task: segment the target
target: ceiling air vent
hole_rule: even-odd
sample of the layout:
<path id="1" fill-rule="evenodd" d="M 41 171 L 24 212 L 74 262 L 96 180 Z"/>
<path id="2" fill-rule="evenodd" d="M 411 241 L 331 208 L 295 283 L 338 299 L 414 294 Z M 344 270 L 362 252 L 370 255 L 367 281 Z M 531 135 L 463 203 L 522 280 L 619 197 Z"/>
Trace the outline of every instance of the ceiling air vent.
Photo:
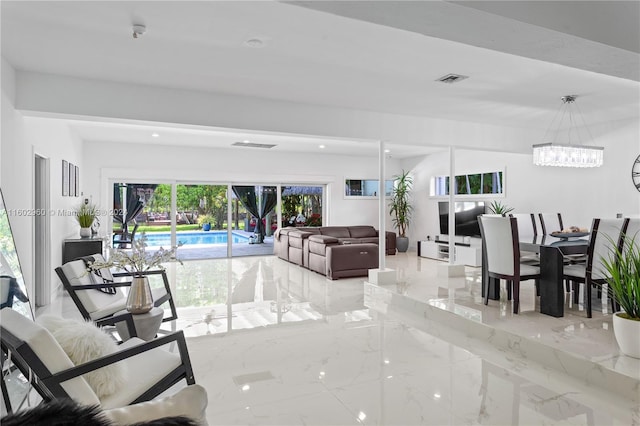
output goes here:
<path id="1" fill-rule="evenodd" d="M 436 80 L 437 81 L 449 84 L 456 83 L 468 78 L 468 76 L 461 75 L 455 74 L 448 74 Z"/>
<path id="2" fill-rule="evenodd" d="M 263 148 L 268 149 L 272 148 L 276 146 L 275 144 L 265 144 L 250 142 L 246 141 L 248 142 L 236 142 L 231 145 L 233 146 L 244 147 L 259 148 Z"/>

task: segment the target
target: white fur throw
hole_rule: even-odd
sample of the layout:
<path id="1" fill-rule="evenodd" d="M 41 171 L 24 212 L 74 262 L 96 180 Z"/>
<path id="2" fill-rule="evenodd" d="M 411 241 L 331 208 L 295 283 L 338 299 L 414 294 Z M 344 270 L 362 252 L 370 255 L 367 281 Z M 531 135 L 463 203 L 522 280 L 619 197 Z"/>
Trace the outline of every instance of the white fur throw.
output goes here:
<path id="1" fill-rule="evenodd" d="M 76 366 L 112 353 L 117 352 L 117 344 L 112 338 L 90 322 L 62 318 L 51 315 L 44 315 L 36 319 L 38 323 L 50 332 Z M 126 384 L 126 368 L 123 363 L 117 362 L 84 375 L 82 375 L 100 399 L 115 392 Z"/>

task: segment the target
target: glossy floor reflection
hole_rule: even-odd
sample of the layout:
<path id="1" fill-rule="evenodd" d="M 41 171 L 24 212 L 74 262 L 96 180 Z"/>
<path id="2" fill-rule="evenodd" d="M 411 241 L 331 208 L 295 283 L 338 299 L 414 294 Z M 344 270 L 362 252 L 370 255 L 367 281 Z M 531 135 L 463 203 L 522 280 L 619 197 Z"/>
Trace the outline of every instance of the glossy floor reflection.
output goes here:
<path id="1" fill-rule="evenodd" d="M 178 303 L 178 321 L 173 325 L 186 333 L 197 382 L 206 387 L 209 394 L 208 417 L 210 424 L 306 424 L 329 425 L 374 424 L 394 425 L 415 424 L 570 424 L 621 425 L 640 424 L 639 387 L 629 389 L 626 396 L 595 385 L 605 369 L 635 382 L 640 378 L 640 361 L 620 356 L 610 328 L 611 315 L 599 312 L 587 321 L 580 306 L 567 306 L 567 316 L 557 319 L 538 314 L 533 285 L 524 284 L 521 295 L 521 315 L 512 315 L 509 301 L 481 303 L 478 269 L 468 268 L 465 278 L 441 279 L 436 276 L 438 262 L 420 258 L 410 253 L 387 257 L 388 267 L 396 269 L 399 284 L 385 287 L 366 286 L 363 277 L 333 281 L 271 256 L 184 262 L 184 266 L 170 264 L 168 271 Z M 578 369 L 557 370 L 534 359 L 547 356 L 535 342 L 548 346 L 548 357 L 563 360 L 563 355 L 580 356 L 601 374 L 589 383 Z M 62 315 L 76 315 L 64 296 Z M 502 332 L 509 336 L 501 347 Z"/>

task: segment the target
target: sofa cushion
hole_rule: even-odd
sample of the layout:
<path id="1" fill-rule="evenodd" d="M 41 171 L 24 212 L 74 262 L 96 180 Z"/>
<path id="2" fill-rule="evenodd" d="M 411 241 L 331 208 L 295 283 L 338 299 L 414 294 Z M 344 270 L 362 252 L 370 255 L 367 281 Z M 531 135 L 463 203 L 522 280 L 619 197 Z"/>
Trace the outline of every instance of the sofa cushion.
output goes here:
<path id="1" fill-rule="evenodd" d="M 361 243 L 370 243 L 377 244 L 379 243 L 379 239 L 376 235 L 376 237 L 368 237 L 358 238 L 358 242 Z"/>
<path id="2" fill-rule="evenodd" d="M 340 238 L 338 239 L 340 244 L 356 244 L 360 243 L 360 239 L 354 238 Z"/>
<path id="3" fill-rule="evenodd" d="M 348 227 L 350 237 L 354 238 L 377 237 L 378 234 L 376 229 L 371 226 L 352 226 Z"/>
<path id="4" fill-rule="evenodd" d="M 348 227 L 331 226 L 331 227 L 320 227 L 320 234 L 325 235 L 332 236 L 338 238 L 351 238 Z"/>
<path id="5" fill-rule="evenodd" d="M 330 244 L 336 244 L 339 242 L 338 238 L 332 237 L 333 236 L 319 235 L 311 235 L 313 236 L 309 236 L 309 240 L 312 241 L 319 243 Z"/>

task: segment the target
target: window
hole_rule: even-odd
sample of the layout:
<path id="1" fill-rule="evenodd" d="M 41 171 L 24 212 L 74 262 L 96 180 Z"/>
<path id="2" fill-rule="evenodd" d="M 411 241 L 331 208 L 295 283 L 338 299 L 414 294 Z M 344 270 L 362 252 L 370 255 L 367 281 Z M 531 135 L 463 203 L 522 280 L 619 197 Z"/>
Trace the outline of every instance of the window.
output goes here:
<path id="1" fill-rule="evenodd" d="M 379 183 L 379 179 L 345 179 L 345 197 L 377 197 Z M 391 196 L 393 188 L 393 180 L 385 180 L 385 196 Z"/>
<path id="2" fill-rule="evenodd" d="M 494 172 L 489 172 L 460 175 L 455 176 L 454 194 L 459 195 L 470 195 L 495 194 L 504 194 L 504 175 L 502 171 L 496 171 Z M 431 196 L 442 196 L 449 195 L 449 176 L 437 176 L 432 178 L 430 193 Z"/>

